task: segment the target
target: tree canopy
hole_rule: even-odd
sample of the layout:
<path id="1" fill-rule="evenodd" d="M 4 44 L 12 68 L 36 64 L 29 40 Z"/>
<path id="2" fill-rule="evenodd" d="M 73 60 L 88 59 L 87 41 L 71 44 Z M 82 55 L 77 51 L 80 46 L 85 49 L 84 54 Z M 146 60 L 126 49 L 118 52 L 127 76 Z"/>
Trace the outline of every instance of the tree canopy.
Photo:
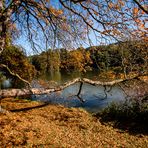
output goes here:
<path id="1" fill-rule="evenodd" d="M 54 0 L 2 0 L 0 3 L 0 45 L 0 52 L 2 52 L 6 44 L 6 39 L 9 37 L 14 39 L 15 38 L 22 37 L 22 35 L 25 35 L 30 43 L 33 49 L 37 49 L 44 45 L 44 49 L 50 48 L 54 48 L 57 46 L 62 46 L 69 48 L 73 46 L 73 48 L 76 44 L 80 45 L 86 41 L 92 44 L 91 35 L 92 33 L 95 37 L 97 43 L 112 42 L 116 40 L 120 41 L 131 40 L 137 40 L 142 39 L 147 40 L 147 25 L 146 21 L 148 12 L 147 8 L 147 4 L 146 0 L 115 0 L 111 1 L 105 0 Z"/>
<path id="2" fill-rule="evenodd" d="M 11 79 L 11 84 L 12 82 L 13 87 L 19 87 L 24 85 L 25 84 L 21 82 L 23 82 L 22 79 L 26 80 L 30 82 L 35 76 L 36 72 L 35 67 L 31 64 L 30 63 L 27 57 L 23 51 L 20 47 L 13 46 L 9 46 L 4 50 L 0 56 L 0 70 L 2 73 L 2 74 L 6 76 L 6 77 Z M 17 78 L 19 77 L 20 79 Z"/>

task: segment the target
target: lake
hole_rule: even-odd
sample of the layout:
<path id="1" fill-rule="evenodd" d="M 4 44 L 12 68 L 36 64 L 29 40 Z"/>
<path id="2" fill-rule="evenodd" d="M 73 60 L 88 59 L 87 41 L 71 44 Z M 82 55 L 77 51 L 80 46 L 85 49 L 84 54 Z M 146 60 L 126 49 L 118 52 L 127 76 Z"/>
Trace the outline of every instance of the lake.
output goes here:
<path id="1" fill-rule="evenodd" d="M 85 83 L 83 84 L 80 96 L 85 102 L 80 101 L 78 97 L 76 96 L 78 92 L 80 87 L 80 83 L 75 84 L 68 87 L 62 91 L 57 92 L 46 95 L 31 96 L 33 100 L 37 100 L 43 102 L 47 102 L 53 104 L 59 104 L 63 105 L 67 107 L 78 107 L 83 108 L 92 113 L 96 113 L 109 105 L 114 102 L 116 103 L 120 103 L 130 98 L 130 94 L 135 97 L 141 86 L 137 88 L 133 89 L 133 85 L 136 85 L 131 83 L 130 87 L 129 87 L 122 85 L 117 85 L 119 84 L 112 86 L 100 86 L 102 85 L 93 86 L 89 84 Z M 75 78 L 79 77 L 83 78 L 83 77 L 91 79 L 91 80 L 104 81 L 104 79 L 101 79 L 97 76 L 99 76 L 99 71 L 92 71 L 83 74 L 79 72 L 67 73 L 55 73 L 51 75 L 47 74 L 38 78 L 48 82 L 55 81 L 56 85 L 60 85 Z M 37 83 L 34 87 L 43 87 Z M 125 87 L 126 91 L 123 91 L 123 87 Z M 108 81 L 107 77 L 105 81 Z M 128 92 L 129 96 L 126 96 Z M 48 83 L 49 85 L 52 83 Z"/>
<path id="2" fill-rule="evenodd" d="M 60 85 L 66 82 L 74 79 L 79 77 L 84 78 L 84 77 L 89 79 L 96 80 L 100 80 L 98 79 L 97 79 L 100 73 L 99 70 L 91 70 L 93 71 L 88 71 L 84 73 L 78 71 L 74 71 L 68 72 L 64 71 L 60 72 L 61 71 L 47 73 L 38 77 L 38 79 L 40 79 L 46 81 L 53 81 Z"/>
<path id="3" fill-rule="evenodd" d="M 97 85 L 99 86 L 93 86 L 89 84 L 84 83 L 82 87 L 82 88 L 81 92 L 79 96 L 85 101 L 83 103 L 76 95 L 78 92 L 80 87 L 80 83 L 75 83 L 75 84 L 68 87 L 62 91 L 55 92 L 50 94 L 42 95 L 38 95 L 32 96 L 32 100 L 44 102 L 47 102 L 51 104 L 58 104 L 63 105 L 67 107 L 76 107 L 83 108 L 88 111 L 92 113 L 96 113 L 102 109 L 106 107 L 111 103 L 114 102 L 119 103 L 125 101 L 126 96 L 125 94 L 119 86 L 110 87 L 110 86 L 105 87 L 103 86 Z"/>
<path id="4" fill-rule="evenodd" d="M 32 95 L 31 100 L 39 101 L 43 102 L 47 102 L 51 104 L 58 104 L 63 105 L 67 107 L 76 107 L 83 108 L 88 111 L 92 113 L 96 113 L 98 112 L 109 105 L 114 102 L 116 103 L 120 103 L 125 101 L 131 98 L 131 97 L 136 98 L 146 93 L 148 93 L 148 84 L 142 82 L 137 80 L 132 81 L 121 84 L 117 84 L 112 86 L 106 86 L 98 85 L 94 86 L 87 83 L 83 83 L 81 92 L 80 93 L 79 97 L 86 101 L 82 102 L 76 95 L 78 94 L 80 87 L 80 83 L 76 83 L 66 88 L 62 91 L 58 91 L 50 94 L 42 95 Z M 104 79 L 100 79 L 99 75 L 99 71 L 95 70 L 97 71 L 91 71 L 86 73 L 74 72 L 70 73 L 64 72 L 62 73 L 58 72 L 47 74 L 41 76 L 35 80 L 32 81 L 32 87 L 37 88 L 50 88 L 55 87 L 73 79 L 79 77 L 84 78 L 84 77 L 92 80 L 99 81 L 108 81 L 108 78 Z M 12 84 L 8 81 L 4 83 L 8 85 L 9 83 Z"/>

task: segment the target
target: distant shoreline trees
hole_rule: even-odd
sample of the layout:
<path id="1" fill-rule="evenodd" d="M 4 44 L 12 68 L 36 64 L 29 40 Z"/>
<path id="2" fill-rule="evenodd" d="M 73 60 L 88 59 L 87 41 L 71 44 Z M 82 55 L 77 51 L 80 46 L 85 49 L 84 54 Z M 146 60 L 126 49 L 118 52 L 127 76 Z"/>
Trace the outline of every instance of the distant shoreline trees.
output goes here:
<path id="1" fill-rule="evenodd" d="M 83 72 L 90 71 L 93 69 L 97 69 L 101 72 L 106 72 L 110 70 L 111 70 L 118 74 L 119 73 L 127 73 L 134 72 L 138 73 L 141 72 L 142 73 L 146 72 L 147 66 L 148 50 L 144 50 L 148 47 L 147 43 L 140 41 L 133 41 L 129 42 L 100 46 L 95 46 L 89 47 L 85 49 L 81 47 L 77 49 L 68 51 L 66 49 L 62 49 L 52 50 L 50 49 L 46 52 L 42 52 L 41 54 L 37 55 L 31 56 L 31 61 L 34 66 L 39 73 L 44 73 L 50 71 L 50 70 L 55 71 L 60 70 L 69 71 L 78 71 Z M 50 53 L 48 58 L 47 54 Z"/>

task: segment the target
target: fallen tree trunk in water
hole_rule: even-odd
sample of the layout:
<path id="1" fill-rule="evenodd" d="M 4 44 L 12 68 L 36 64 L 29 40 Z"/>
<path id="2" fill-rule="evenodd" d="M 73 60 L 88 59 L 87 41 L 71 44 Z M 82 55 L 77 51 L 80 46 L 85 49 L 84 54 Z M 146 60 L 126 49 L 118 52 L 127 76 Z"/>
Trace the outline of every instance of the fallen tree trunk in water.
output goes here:
<path id="1" fill-rule="evenodd" d="M 84 79 L 78 78 L 77 78 L 71 81 L 67 82 L 63 85 L 59 86 L 55 88 L 48 89 L 40 88 L 21 89 L 8 89 L 0 90 L 0 99 L 8 97 L 16 97 L 20 96 L 35 95 L 49 94 L 53 92 L 61 91 L 70 86 L 74 84 L 79 82 L 80 84 L 79 91 L 76 95 L 83 103 L 83 99 L 82 101 L 79 96 L 81 92 L 82 86 L 85 83 L 87 83 L 91 85 L 100 85 L 105 87 L 108 86 L 112 86 L 116 84 L 120 84 L 124 82 L 130 80 L 139 78 L 138 77 L 137 75 L 136 77 L 128 79 L 120 79 L 109 82 L 94 81 L 89 79 L 83 78 Z"/>
<path id="2" fill-rule="evenodd" d="M 60 91 L 64 89 L 69 86 L 81 81 L 80 78 L 76 78 L 78 79 L 74 79 L 73 81 L 70 81 L 61 86 L 54 88 L 49 89 L 39 88 L 23 89 L 8 89 L 0 90 L 0 96 L 1 98 L 12 97 L 23 96 L 27 95 L 31 95 L 35 94 L 33 95 L 49 94 L 53 92 Z"/>

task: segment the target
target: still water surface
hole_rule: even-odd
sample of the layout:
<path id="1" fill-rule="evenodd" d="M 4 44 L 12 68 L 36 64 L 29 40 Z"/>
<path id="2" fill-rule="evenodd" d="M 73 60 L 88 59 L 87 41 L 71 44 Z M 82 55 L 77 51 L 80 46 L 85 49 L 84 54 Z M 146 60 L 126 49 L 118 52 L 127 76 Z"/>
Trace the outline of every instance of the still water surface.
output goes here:
<path id="1" fill-rule="evenodd" d="M 119 86 L 109 87 L 111 86 L 106 86 L 106 87 L 98 85 L 99 86 L 93 86 L 89 84 L 84 83 L 81 90 L 80 97 L 86 102 L 81 102 L 77 96 L 76 95 L 78 92 L 80 87 L 80 83 L 77 83 L 68 87 L 62 91 L 56 92 L 51 94 L 45 95 L 32 96 L 33 101 L 34 100 L 37 100 L 43 102 L 48 102 L 52 104 L 59 104 L 63 105 L 67 107 L 78 107 L 83 108 L 92 113 L 95 113 L 106 107 L 113 102 L 119 103 L 122 101 L 124 101 L 126 96 L 122 90 Z M 92 71 L 84 74 L 80 73 L 81 72 L 66 73 L 61 73 L 47 74 L 38 78 L 47 81 L 54 81 L 58 83 L 56 84 L 62 84 L 68 81 L 78 77 L 83 77 L 88 78 L 94 80 L 99 80 L 98 78 L 99 72 L 97 71 Z M 39 86 L 40 85 L 36 86 L 39 87 Z"/>
<path id="2" fill-rule="evenodd" d="M 66 72 L 67 71 L 58 72 L 60 71 L 47 73 L 39 77 L 38 79 L 41 79 L 47 81 L 54 81 L 58 83 L 58 84 L 62 84 L 66 82 L 74 79 L 79 77 L 84 78 L 84 77 L 89 79 L 96 80 L 100 80 L 98 79 L 97 79 L 99 75 L 100 74 L 98 70 L 92 70 L 94 71 L 89 71 L 85 73 L 79 72 L 80 71 Z"/>
<path id="3" fill-rule="evenodd" d="M 93 86 L 89 84 L 84 83 L 82 87 L 82 89 L 80 95 L 79 95 L 85 102 L 80 101 L 78 97 L 76 96 L 78 92 L 80 87 L 80 83 L 75 83 L 77 84 L 72 85 L 61 91 L 49 94 L 43 95 L 33 95 L 31 99 L 34 100 L 43 102 L 47 102 L 53 104 L 59 104 L 63 105 L 67 107 L 78 107 L 83 108 L 92 113 L 95 113 L 106 107 L 112 103 L 112 102 L 119 103 L 125 101 L 127 98 L 126 94 L 120 86 L 121 85 L 114 85 L 113 87 L 109 86 L 100 86 L 102 85 Z M 54 82 L 54 84 L 59 85 L 78 77 L 84 78 L 82 77 L 88 78 L 93 80 L 104 81 L 104 79 L 99 79 L 98 74 L 99 76 L 99 72 L 96 70 L 94 71 L 88 72 L 83 74 L 79 72 L 70 72 L 72 73 L 65 72 L 59 73 L 61 72 L 49 73 L 41 76 L 37 79 L 32 82 L 32 86 L 37 88 L 39 87 L 43 88 L 44 86 L 39 84 L 38 81 L 39 79 L 44 81 L 47 82 Z M 4 84 L 11 86 L 11 80 L 7 80 Z M 136 93 L 133 89 L 132 95 Z M 106 77 L 105 81 L 109 80 Z M 131 88 L 130 91 L 132 90 Z"/>

